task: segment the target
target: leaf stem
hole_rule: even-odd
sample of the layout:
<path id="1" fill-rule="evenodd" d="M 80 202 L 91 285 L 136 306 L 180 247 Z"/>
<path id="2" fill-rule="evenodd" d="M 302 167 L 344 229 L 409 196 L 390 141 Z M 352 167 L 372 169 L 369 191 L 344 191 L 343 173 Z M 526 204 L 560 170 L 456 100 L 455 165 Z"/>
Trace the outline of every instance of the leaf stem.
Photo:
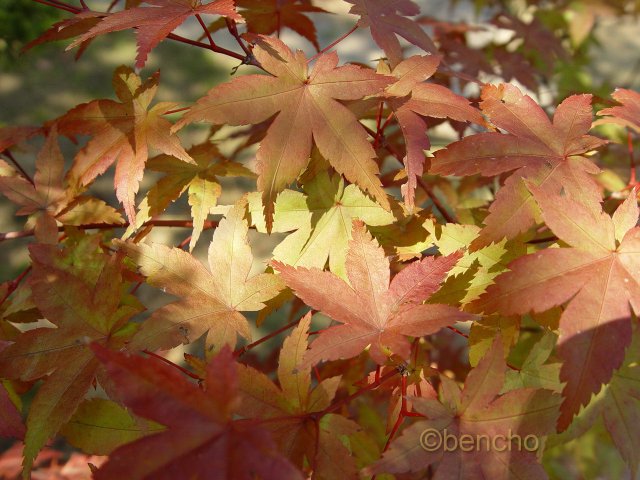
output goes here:
<path id="1" fill-rule="evenodd" d="M 181 112 L 189 109 L 192 107 L 184 107 L 176 109 L 170 110 L 169 110 L 163 113 L 163 115 L 168 115 Z"/>
<path id="2" fill-rule="evenodd" d="M 143 352 L 177 369 L 186 375 L 195 380 L 202 381 L 203 379 L 194 373 L 164 357 L 146 349 L 144 349 Z"/>
<path id="3" fill-rule="evenodd" d="M 270 333 L 265 336 L 254 342 L 244 346 L 236 350 L 233 355 L 236 358 L 242 355 L 253 348 L 261 344 L 283 332 L 297 325 L 301 321 L 302 317 L 297 319 Z"/>
<path id="4" fill-rule="evenodd" d="M 211 47 L 215 49 L 216 45 L 212 37 L 210 32 L 205 23 L 200 15 L 201 14 L 196 13 L 195 16 L 196 18 L 200 24 L 208 40 Z"/>
<path id="5" fill-rule="evenodd" d="M 360 396 L 368 391 L 376 388 L 391 378 L 400 373 L 399 369 L 395 369 L 385 374 L 380 376 L 377 380 L 366 386 L 362 387 L 358 390 L 352 394 L 340 400 L 329 406 L 320 412 L 314 412 L 318 415 L 325 415 L 333 412 L 339 409 L 344 405 L 348 404 L 354 399 Z"/>
<path id="6" fill-rule="evenodd" d="M 247 57 L 248 58 L 253 56 L 251 51 L 246 45 L 240 36 L 237 27 L 236 23 L 233 19 L 225 18 L 226 25 L 229 32 L 235 39 L 238 44 L 242 49 Z"/>
<path id="7" fill-rule="evenodd" d="M 356 23 L 351 29 L 333 42 L 318 52 L 307 60 L 307 63 L 309 63 L 338 44 L 349 36 L 357 30 L 358 26 Z"/>
<path id="8" fill-rule="evenodd" d="M 79 13 L 80 10 L 75 7 L 70 6 L 65 4 L 65 5 L 57 3 L 55 3 L 43 0 L 33 0 L 34 2 L 42 4 L 48 6 L 52 7 L 69 12 L 74 14 Z"/>

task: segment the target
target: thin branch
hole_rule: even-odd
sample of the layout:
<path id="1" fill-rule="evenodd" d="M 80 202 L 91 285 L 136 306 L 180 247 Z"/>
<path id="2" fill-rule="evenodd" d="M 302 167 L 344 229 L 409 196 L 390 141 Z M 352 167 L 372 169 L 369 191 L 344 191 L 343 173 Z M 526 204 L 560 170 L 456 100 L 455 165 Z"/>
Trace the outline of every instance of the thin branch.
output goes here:
<path id="1" fill-rule="evenodd" d="M 173 362 L 168 359 L 146 349 L 143 352 L 177 369 L 186 375 L 195 380 L 202 381 L 203 379 L 197 375 L 183 367 Z"/>
<path id="2" fill-rule="evenodd" d="M 35 185 L 34 181 L 31 177 L 24 169 L 15 158 L 9 150 L 4 150 L 4 154 L 13 164 L 19 171 L 25 179 L 35 187 Z"/>
<path id="3" fill-rule="evenodd" d="M 210 32 L 205 23 L 200 15 L 201 14 L 195 14 L 196 19 L 197 19 L 201 26 L 208 40 L 210 45 L 215 48 L 217 46 L 216 45 L 212 37 Z"/>
<path id="4" fill-rule="evenodd" d="M 443 60 L 441 63 L 441 68 L 438 69 L 439 73 L 441 73 L 450 76 L 456 77 L 469 82 L 478 84 L 480 86 L 485 86 L 486 83 L 478 79 L 457 71 L 453 69 L 446 63 Z"/>
<path id="5" fill-rule="evenodd" d="M 43 0 L 33 0 L 34 2 L 42 4 L 48 6 L 52 7 L 69 12 L 74 14 L 79 13 L 80 10 L 75 7 L 50 2 Z"/>
<path id="6" fill-rule="evenodd" d="M 345 39 L 357 30 L 358 26 L 356 23 L 351 29 L 333 42 L 308 59 L 307 64 L 314 60 L 318 57 L 332 48 Z"/>
<path id="7" fill-rule="evenodd" d="M 447 326 L 448 329 L 463 337 L 468 339 L 469 335 L 456 328 L 452 326 Z"/>
<path id="8" fill-rule="evenodd" d="M 417 182 L 425 192 L 432 202 L 440 212 L 447 222 L 452 223 L 458 223 L 457 218 L 448 212 L 448 211 L 440 201 L 429 185 L 424 181 L 422 177 L 417 177 Z"/>
<path id="9" fill-rule="evenodd" d="M 240 54 L 216 45 L 211 45 L 184 37 L 173 33 L 171 33 L 165 38 L 187 44 L 212 51 L 218 53 L 246 62 L 246 58 Z M 55 0 L 32 0 L 38 3 L 66 11 L 75 14 L 82 12 L 83 10 L 71 5 Z M 249 63 L 259 67 L 258 63 Z M 111 9 L 112 5 L 108 8 Z"/>
<path id="10" fill-rule="evenodd" d="M 111 11 L 115 6 L 118 2 L 120 0 L 112 0 L 112 1 L 108 7 L 106 11 L 107 13 L 111 12 Z"/>
<path id="11" fill-rule="evenodd" d="M 283 332 L 297 325 L 301 321 L 302 317 L 293 321 L 274 331 L 254 342 L 238 349 L 234 353 L 234 357 L 236 358 L 242 355 L 253 348 L 261 344 Z"/>
<path id="12" fill-rule="evenodd" d="M 177 113 L 188 110 L 192 107 L 183 107 L 177 109 L 169 110 L 163 113 L 163 115 L 168 115 Z"/>
<path id="13" fill-rule="evenodd" d="M 330 405 L 325 409 L 320 412 L 314 414 L 322 416 L 335 411 L 339 409 L 344 405 L 348 404 L 354 399 L 360 396 L 366 392 L 375 389 L 383 383 L 396 375 L 400 373 L 398 369 L 393 369 L 393 370 L 381 376 L 375 381 L 368 385 L 359 389 L 359 390 L 348 396 Z"/>
<path id="14" fill-rule="evenodd" d="M 142 225 L 141 228 L 148 226 L 172 227 L 185 228 L 193 228 L 193 220 L 149 220 Z M 122 223 L 97 223 L 80 225 L 75 227 L 84 230 L 94 229 L 101 230 L 116 228 L 127 228 L 131 224 L 128 222 L 124 222 Z M 32 229 L 23 231 L 0 233 L 0 241 L 33 236 L 35 232 Z M 216 221 L 205 221 L 203 229 L 215 228 L 219 222 Z M 64 226 L 58 227 L 58 231 L 64 231 Z"/>
<path id="15" fill-rule="evenodd" d="M 236 23 L 233 19 L 225 18 L 227 28 L 229 32 L 235 39 L 238 44 L 242 49 L 247 57 L 252 59 L 253 55 L 251 51 L 244 42 L 240 36 L 237 27 Z"/>
<path id="16" fill-rule="evenodd" d="M 185 37 L 171 33 L 166 38 L 201 48 L 210 50 L 217 53 L 223 54 L 242 61 L 245 59 L 242 55 L 222 47 L 209 45 L 198 41 L 189 39 Z"/>

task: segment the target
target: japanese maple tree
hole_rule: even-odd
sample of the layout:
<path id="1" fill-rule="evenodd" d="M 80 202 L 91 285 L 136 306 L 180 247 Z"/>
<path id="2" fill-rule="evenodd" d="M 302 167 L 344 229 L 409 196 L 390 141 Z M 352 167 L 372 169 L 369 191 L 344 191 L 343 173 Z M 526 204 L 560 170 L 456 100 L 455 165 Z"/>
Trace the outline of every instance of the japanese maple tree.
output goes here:
<path id="1" fill-rule="evenodd" d="M 640 231 L 635 152 L 640 132 L 640 94 L 628 85 L 588 89 L 580 66 L 589 62 L 599 16 L 621 19 L 640 10 L 632 1 L 475 1 L 477 23 L 430 16 L 428 2 L 405 0 L 115 0 L 106 6 L 97 0 L 34 0 L 41 9 L 55 8 L 68 15 L 27 43 L 27 49 L 62 39 L 77 57 L 91 55 L 93 45 L 110 41 L 113 32 L 130 31 L 138 51 L 109 78 L 115 97 L 89 99 L 37 125 L 0 125 L 0 194 L 4 209 L 22 218 L 20 230 L 0 233 L 3 252 L 22 239 L 21 269 L 3 268 L 0 286 L 0 478 L 195 479 L 450 479 L 636 478 L 640 470 Z M 164 41 L 237 62 L 223 79 L 198 78 L 208 87 L 190 99 L 193 89 L 163 91 L 163 76 L 146 65 L 162 59 Z M 511 31 L 509 38 L 492 34 L 498 28 Z"/>

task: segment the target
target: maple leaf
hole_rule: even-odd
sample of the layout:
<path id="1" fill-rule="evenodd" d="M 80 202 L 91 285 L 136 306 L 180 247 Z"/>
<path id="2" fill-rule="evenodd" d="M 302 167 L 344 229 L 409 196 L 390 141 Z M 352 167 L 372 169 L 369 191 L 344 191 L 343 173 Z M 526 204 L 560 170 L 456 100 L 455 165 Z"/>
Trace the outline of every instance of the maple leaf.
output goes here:
<path id="1" fill-rule="evenodd" d="M 390 72 L 384 70 L 379 73 L 390 74 L 397 78 L 396 82 L 385 89 L 385 100 L 393 112 L 398 122 L 405 140 L 406 155 L 404 159 L 407 181 L 401 188 L 404 200 L 410 212 L 415 208 L 415 193 L 417 178 L 422 176 L 426 157 L 423 152 L 431 147 L 426 131 L 428 127 L 422 117 L 449 118 L 462 122 L 473 122 L 483 126 L 485 122 L 479 111 L 472 107 L 467 99 L 454 93 L 444 86 L 431 83 L 422 83 L 435 73 L 441 60 L 440 56 L 413 56 L 399 64 Z"/>
<path id="2" fill-rule="evenodd" d="M 613 123 L 634 129 L 635 131 L 640 132 L 640 93 L 627 89 L 617 88 L 611 96 L 617 101 L 623 105 L 602 109 L 597 114 L 605 116 L 607 118 L 599 119 L 593 124 L 596 125 L 607 123 Z"/>
<path id="3" fill-rule="evenodd" d="M 93 197 L 73 195 L 75 188 L 66 188 L 63 176 L 64 170 L 64 159 L 59 147 L 57 131 L 54 125 L 49 133 L 44 144 L 37 157 L 35 174 L 32 183 L 22 176 L 0 176 L 0 192 L 16 204 L 21 205 L 16 215 L 30 215 L 32 220 L 35 224 L 35 237 L 42 243 L 57 243 L 58 235 L 58 228 L 56 220 L 68 225 L 79 225 L 83 223 L 122 223 L 122 218 L 118 212 L 103 201 Z"/>
<path id="4" fill-rule="evenodd" d="M 640 336 L 636 327 L 631 344 L 627 349 L 627 353 L 621 368 L 614 372 L 611 381 L 604 389 L 602 400 L 596 406 L 596 412 L 602 414 L 607 431 L 609 432 L 616 447 L 632 472 L 632 478 L 637 475 L 640 469 Z"/>
<path id="5" fill-rule="evenodd" d="M 42 132 L 41 127 L 29 126 L 12 126 L 10 127 L 4 127 L 0 128 L 0 153 L 4 152 L 7 149 L 26 140 L 35 135 Z"/>
<path id="6" fill-rule="evenodd" d="M 165 430 L 162 426 L 133 415 L 115 402 L 102 398 L 90 398 L 83 402 L 60 432 L 70 444 L 86 453 L 97 455 L 108 455 L 118 447 L 153 433 Z"/>
<path id="7" fill-rule="evenodd" d="M 146 165 L 146 170 L 166 173 L 148 192 L 140 205 L 135 224 L 130 226 L 123 238 L 127 238 L 147 221 L 165 211 L 168 206 L 186 191 L 188 192 L 188 202 L 191 207 L 191 215 L 193 219 L 193 231 L 188 249 L 192 251 L 202 232 L 204 223 L 211 210 L 215 207 L 222 192 L 222 188 L 218 180 L 218 176 L 235 176 L 254 177 L 253 172 L 237 162 L 230 161 L 223 158 L 215 145 L 208 141 L 188 149 L 188 154 L 195 160 L 195 164 L 185 162 L 175 157 L 168 155 L 160 155 L 149 160 Z"/>
<path id="8" fill-rule="evenodd" d="M 346 2 L 354 5 L 348 12 L 360 16 L 357 26 L 365 28 L 369 27 L 372 37 L 378 46 L 384 50 L 392 66 L 396 66 L 402 59 L 402 48 L 396 36 L 400 36 L 427 52 L 437 53 L 438 49 L 431 39 L 425 32 L 418 23 L 405 17 L 419 15 L 420 9 L 412 0 L 395 0 L 390 2 L 385 0 L 345 0 Z"/>
<path id="9" fill-rule="evenodd" d="M 354 220 L 346 267 L 349 284 L 332 273 L 313 268 L 295 268 L 277 261 L 271 262 L 275 269 L 279 271 L 285 283 L 308 305 L 322 312 L 344 325 L 330 327 L 319 334 L 305 357 L 305 365 L 314 364 L 322 360 L 332 360 L 352 357 L 359 354 L 370 344 L 372 357 L 378 364 L 384 364 L 390 351 L 406 359 L 410 352 L 410 345 L 405 336 L 420 336 L 433 334 L 445 326 L 470 319 L 469 315 L 451 306 L 439 304 L 421 304 L 435 292 L 447 273 L 461 257 L 461 253 L 438 258 L 428 257 L 410 264 L 390 281 L 389 261 L 385 256 L 384 251 L 370 235 L 361 221 Z"/>
<path id="10" fill-rule="evenodd" d="M 280 40 L 260 36 L 252 53 L 265 70 L 274 76 L 248 75 L 214 87 L 189 110 L 175 126 L 174 130 L 196 121 L 206 121 L 216 124 L 242 125 L 259 123 L 276 115 L 257 151 L 258 189 L 263 192 L 267 229 L 271 231 L 275 196 L 297 177 L 308 164 L 313 140 L 321 153 L 339 173 L 374 196 L 381 205 L 388 210 L 390 205 L 377 174 L 379 169 L 375 161 L 375 152 L 367 139 L 367 134 L 355 117 L 340 101 L 354 100 L 378 93 L 390 82 L 389 78 L 355 65 L 337 67 L 338 57 L 334 52 L 321 55 L 310 74 L 306 60 L 301 50 L 294 53 Z"/>
<path id="11" fill-rule="evenodd" d="M 220 15 L 239 22 L 243 21 L 242 17 L 236 12 L 233 0 L 215 0 L 209 3 L 203 4 L 201 0 L 144 0 L 148 7 L 135 7 L 107 15 L 96 25 L 83 34 L 66 48 L 68 50 L 99 35 L 112 32 L 135 28 L 138 48 L 135 67 L 142 70 L 146 62 L 149 52 L 191 16 L 205 14 Z"/>
<path id="12" fill-rule="evenodd" d="M 148 283 L 181 298 L 157 310 L 143 324 L 130 345 L 131 349 L 168 349 L 183 343 L 188 344 L 207 332 L 207 345 L 217 351 L 226 344 L 236 345 L 236 333 L 247 339 L 251 337 L 249 324 L 240 311 L 257 311 L 263 308 L 265 302 L 276 296 L 283 287 L 281 280 L 275 275 L 265 273 L 249 276 L 252 265 L 253 257 L 247 238 L 249 226 L 244 218 L 245 205 L 241 200 L 227 214 L 215 230 L 208 252 L 208 257 L 211 273 L 190 254 L 179 248 L 170 248 L 159 244 L 143 245 L 115 240 L 116 245 L 123 249 L 137 264 Z"/>
<path id="13" fill-rule="evenodd" d="M 445 149 L 436 151 L 432 163 L 431 174 L 467 176 L 477 174 L 492 176 L 506 172 L 514 171 L 499 191 L 489 209 L 489 214 L 484 221 L 485 227 L 470 247 L 474 250 L 506 238 L 511 239 L 535 225 L 539 210 L 523 180 L 527 179 L 550 193 L 558 194 L 562 191 L 586 204 L 597 206 L 601 199 L 600 190 L 591 175 L 599 172 L 599 168 L 582 155 L 608 142 L 586 134 L 590 130 L 592 120 L 591 95 L 575 95 L 567 98 L 556 109 L 552 123 L 544 112 L 531 97 L 523 94 L 517 87 L 507 84 L 485 86 L 482 90 L 481 109 L 493 125 L 510 133 L 491 132 L 472 135 L 451 144 Z"/>
<path id="14" fill-rule="evenodd" d="M 542 388 L 560 393 L 563 387 L 559 380 L 559 376 L 561 365 L 557 360 L 547 363 L 556 343 L 557 335 L 546 331 L 543 336 L 529 351 L 520 369 L 516 370 L 511 369 L 506 372 L 505 390 L 509 390 L 528 387 L 538 388 Z"/>
<path id="15" fill-rule="evenodd" d="M 274 248 L 272 258 L 292 266 L 314 267 L 323 269 L 328 261 L 330 270 L 340 277 L 346 279 L 345 264 L 351 232 L 352 219 L 358 218 L 368 225 L 387 225 L 395 221 L 394 213 L 387 211 L 367 196 L 355 185 L 344 185 L 344 180 L 338 175 L 329 176 L 328 172 L 321 172 L 304 186 L 305 193 L 285 189 L 276 200 L 273 232 L 285 232 L 296 230 Z M 265 231 L 265 227 L 259 193 L 250 197 L 250 210 L 258 231 Z"/>
<path id="16" fill-rule="evenodd" d="M 529 188 L 540 206 L 545 224 L 571 248 L 550 248 L 524 256 L 509 264 L 510 271 L 502 274 L 480 299 L 470 304 L 470 311 L 499 312 L 508 315 L 541 312 L 569 301 L 560 318 L 560 334 L 557 353 L 563 362 L 560 372 L 560 380 L 566 383 L 562 393 L 564 398 L 558 425 L 561 431 L 567 428 L 572 418 L 611 377 L 613 371 L 622 364 L 625 349 L 631 341 L 631 311 L 640 312 L 640 258 L 639 254 L 640 228 L 636 227 L 639 211 L 634 193 L 617 209 L 612 218 L 602 212 L 581 204 L 569 198 L 551 195 L 529 183 Z"/>
<path id="17" fill-rule="evenodd" d="M 454 268 L 449 271 L 447 279 L 440 289 L 430 301 L 441 301 L 445 303 L 451 303 L 443 300 L 454 296 L 461 297 L 457 300 L 461 305 L 465 305 L 480 296 L 499 274 L 505 270 L 510 261 L 526 253 L 525 247 L 515 242 L 509 243 L 503 240 L 497 244 L 493 244 L 471 252 L 466 250 Z M 437 247 L 440 255 L 449 255 L 466 248 L 478 236 L 480 228 L 474 225 L 468 225 L 449 223 L 442 225 L 429 218 L 423 225 L 429 233 L 426 248 L 431 245 Z M 473 271 L 471 278 L 467 285 L 465 276 L 469 271 Z"/>
<path id="18" fill-rule="evenodd" d="M 116 386 L 118 399 L 137 415 L 167 426 L 166 431 L 144 437 L 115 450 L 104 465 L 94 474 L 95 480 L 128 478 L 132 480 L 185 478 L 196 479 L 216 478 L 234 480 L 249 480 L 257 477 L 266 480 L 303 480 L 300 472 L 278 453 L 268 433 L 259 426 L 231 420 L 231 414 L 237 399 L 238 382 L 235 362 L 228 346 L 212 359 L 207 367 L 203 388 L 187 380 L 185 376 L 170 366 L 156 360 L 114 352 L 94 343 L 93 348 L 96 356 L 105 366 L 111 380 Z"/>
<path id="19" fill-rule="evenodd" d="M 256 34 L 269 35 L 280 31 L 284 27 L 290 28 L 313 44 L 317 51 L 321 50 L 317 38 L 316 29 L 312 21 L 304 13 L 328 13 L 323 9 L 312 5 L 309 0 L 236 0 L 236 4 L 246 22 L 247 31 Z"/>
<path id="20" fill-rule="evenodd" d="M 25 429 L 20 413 L 13 402 L 9 394 L 4 386 L 0 384 L 0 438 L 13 437 L 19 439 L 24 439 Z"/>
<path id="21" fill-rule="evenodd" d="M 121 348 L 133 331 L 127 324 L 129 318 L 142 310 L 132 295 L 122 295 L 122 256 L 109 256 L 95 253 L 83 258 L 84 266 L 66 265 L 65 254 L 53 246 L 39 244 L 30 246 L 33 268 L 29 281 L 34 302 L 44 317 L 58 328 L 38 327 L 22 333 L 15 342 L 0 352 L 0 377 L 31 381 L 48 376 L 31 403 L 27 417 L 24 456 L 24 475 L 27 479 L 36 454 L 72 415 L 96 377 L 101 375 L 100 367 L 87 343 L 93 340 L 109 348 Z"/>
<path id="22" fill-rule="evenodd" d="M 279 386 L 275 385 L 265 374 L 251 367 L 239 365 L 240 402 L 237 411 L 242 416 L 271 419 L 263 425 L 271 431 L 280 451 L 301 468 L 306 457 L 313 470 L 315 479 L 358 479 L 355 463 L 349 451 L 343 444 L 340 437 L 352 434 L 360 429 L 356 423 L 340 415 L 325 414 L 321 412 L 328 407 L 333 399 L 340 381 L 340 376 L 325 378 L 311 390 L 311 367 L 299 367 L 307 347 L 308 333 L 311 317 L 310 312 L 300 322 L 284 342 L 280 351 L 279 364 L 277 371 Z"/>
<path id="23" fill-rule="evenodd" d="M 411 398 L 415 410 L 427 417 L 405 429 L 379 461 L 364 470 L 366 474 L 386 472 L 395 473 L 424 470 L 433 464 L 437 463 L 434 479 L 461 478 L 472 480 L 489 478 L 498 480 L 515 478 L 542 479 L 548 478 L 541 465 L 537 463 L 535 451 L 541 444 L 541 437 L 552 432 L 555 420 L 558 415 L 559 396 L 547 390 L 527 388 L 515 390 L 499 395 L 505 379 L 506 364 L 503 358 L 502 341 L 498 335 L 489 351 L 467 377 L 463 390 L 452 380 L 441 374 L 440 400 L 428 398 Z M 447 448 L 444 443 L 445 434 L 453 437 L 461 448 Z M 473 443 L 469 449 L 468 439 Z M 519 434 L 521 445 L 517 443 Z"/>
<path id="24" fill-rule="evenodd" d="M 61 134 L 68 135 L 85 134 L 93 137 L 76 156 L 68 176 L 70 183 L 76 182 L 85 187 L 117 160 L 114 182 L 117 197 L 123 205 L 126 213 L 131 222 L 135 222 L 135 213 L 134 202 L 144 170 L 149 148 L 155 148 L 167 154 L 172 155 L 186 162 L 193 163 L 192 159 L 184 150 L 178 138 L 170 133 L 171 123 L 161 116 L 175 104 L 162 102 L 147 110 L 157 90 L 159 79 L 158 71 L 144 82 L 129 67 L 121 66 L 115 70 L 113 78 L 113 87 L 120 101 L 106 100 L 96 100 L 77 106 L 55 121 Z"/>
<path id="25" fill-rule="evenodd" d="M 491 22 L 499 28 L 511 30 L 515 32 L 515 37 L 522 40 L 522 44 L 521 48 L 528 52 L 532 53 L 540 58 L 546 66 L 547 70 L 552 71 L 558 60 L 562 60 L 567 59 L 568 55 L 563 46 L 561 39 L 556 37 L 539 19 L 534 17 L 528 24 L 518 18 L 512 15 L 504 13 L 499 13 Z"/>
<path id="26" fill-rule="evenodd" d="M 69 18 L 55 23 L 41 35 L 24 46 L 23 50 L 28 50 L 38 45 L 48 42 L 69 39 L 84 34 L 100 22 L 100 20 L 108 14 L 102 12 L 86 11 L 82 11 Z M 90 43 L 91 39 L 82 42 L 75 57 L 77 60 Z"/>

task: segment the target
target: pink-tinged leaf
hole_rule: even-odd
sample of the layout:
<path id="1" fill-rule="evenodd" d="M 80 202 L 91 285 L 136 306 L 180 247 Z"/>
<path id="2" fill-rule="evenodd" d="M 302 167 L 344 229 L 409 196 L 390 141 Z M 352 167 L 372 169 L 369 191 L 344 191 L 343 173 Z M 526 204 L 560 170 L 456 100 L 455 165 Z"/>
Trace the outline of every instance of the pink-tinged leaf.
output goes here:
<path id="1" fill-rule="evenodd" d="M 22 421 L 20 413 L 11 400 L 7 391 L 4 386 L 0 385 L 0 438 L 5 437 L 12 437 L 18 439 L 24 439 L 25 431 L 25 426 Z"/>
<path id="2" fill-rule="evenodd" d="M 28 139 L 42 131 L 41 127 L 29 126 L 12 126 L 10 127 L 4 127 L 0 128 L 0 153 L 9 148 Z"/>
<path id="3" fill-rule="evenodd" d="M 557 248 L 542 250 L 517 259 L 509 265 L 510 271 L 502 274 L 483 296 L 469 305 L 472 311 L 489 313 L 498 312 L 507 315 L 540 312 L 569 302 L 560 319 L 559 356 L 563 361 L 559 378 L 566 383 L 563 392 L 564 399 L 558 424 L 560 430 L 566 429 L 582 406 L 610 380 L 613 371 L 621 366 L 625 349 L 630 342 L 632 309 L 637 314 L 640 310 L 640 228 L 634 227 L 626 232 L 619 244 L 614 240 L 614 223 L 599 210 L 591 210 L 567 197 L 550 195 L 539 188 L 530 187 L 542 211 L 543 219 L 553 232 L 574 248 Z M 628 203 L 621 206 L 622 212 L 629 207 Z"/>
<path id="4" fill-rule="evenodd" d="M 428 258 L 409 266 L 390 283 L 389 263 L 383 250 L 367 231 L 362 222 L 354 220 L 346 267 L 349 284 L 334 274 L 315 269 L 295 268 L 276 261 L 271 264 L 279 271 L 285 282 L 306 304 L 326 314 L 343 325 L 331 327 L 321 333 L 313 343 L 305 358 L 304 365 L 314 364 L 321 360 L 331 360 L 354 357 L 370 344 L 372 358 L 380 364 L 384 363 L 389 350 L 407 359 L 410 350 L 406 336 L 418 336 L 432 334 L 444 326 L 469 319 L 470 316 L 446 305 L 422 305 L 445 278 L 447 272 L 459 258 L 459 254 L 433 259 Z"/>
<path id="5" fill-rule="evenodd" d="M 426 52 L 437 53 L 438 49 L 431 39 L 417 22 L 405 17 L 419 15 L 420 9 L 412 0 L 399 0 L 392 2 L 381 0 L 346 0 L 355 6 L 350 8 L 350 13 L 361 16 L 357 25 L 364 28 L 370 27 L 372 37 L 378 46 L 384 50 L 392 66 L 396 65 L 402 61 L 402 48 L 397 37 L 400 36 L 412 44 L 419 47 Z"/>
<path id="6" fill-rule="evenodd" d="M 250 331 L 247 319 L 239 312 L 261 310 L 267 301 L 276 296 L 283 287 L 279 278 L 272 274 L 262 273 L 250 277 L 253 256 L 248 241 L 248 226 L 244 217 L 245 205 L 241 200 L 218 225 L 209 248 L 209 263 L 211 272 L 190 254 L 179 248 L 171 248 L 158 244 L 148 245 L 117 241 L 118 245 L 137 263 L 150 284 L 182 298 L 155 311 L 139 330 L 130 346 L 134 349 L 168 349 L 183 343 L 190 343 L 206 332 L 208 345 L 218 350 L 226 344 L 236 345 L 237 334 L 250 339 Z"/>
<path id="7" fill-rule="evenodd" d="M 613 224 L 615 229 L 615 237 L 616 241 L 621 242 L 628 231 L 637 226 L 638 218 L 640 215 L 640 211 L 638 207 L 637 193 L 638 189 L 633 188 L 626 200 L 617 208 L 612 217 Z"/>
<path id="8" fill-rule="evenodd" d="M 423 151 L 430 148 L 430 142 L 426 134 L 427 126 L 422 117 L 448 118 L 462 122 L 473 122 L 484 126 L 485 121 L 479 111 L 472 107 L 467 99 L 455 94 L 450 90 L 440 85 L 425 83 L 421 83 L 434 74 L 440 61 L 440 56 L 431 55 L 429 56 L 413 56 L 402 62 L 393 69 L 392 74 L 399 80 L 385 89 L 385 100 L 394 113 L 402 132 L 406 144 L 405 168 L 407 175 L 407 183 L 402 186 L 402 193 L 408 208 L 412 211 L 415 206 L 415 191 L 418 178 L 422 176 L 426 158 Z"/>
<path id="9" fill-rule="evenodd" d="M 157 434 L 150 435 L 118 448 L 110 456 L 108 460 L 95 474 L 97 480 L 124 478 L 135 480 L 141 479 L 208 478 L 213 471 L 218 479 L 249 480 L 258 475 L 266 480 L 287 479 L 302 480 L 302 475 L 286 459 L 278 454 L 268 432 L 257 426 L 231 420 L 231 412 L 238 398 L 236 364 L 228 346 L 212 359 L 207 367 L 204 389 L 190 381 L 174 368 L 156 360 L 114 352 L 93 343 L 92 348 L 104 366 L 117 391 L 118 399 L 136 414 L 167 426 L 167 430 Z"/>
<path id="10" fill-rule="evenodd" d="M 502 341 L 498 335 L 489 351 L 467 377 L 461 399 L 458 385 L 446 377 L 441 377 L 440 401 L 434 398 L 411 398 L 412 404 L 416 410 L 427 418 L 416 423 L 405 429 L 378 461 L 364 470 L 364 474 L 420 472 L 435 464 L 435 479 L 460 478 L 472 480 L 482 480 L 486 479 L 507 480 L 514 478 L 529 479 L 543 479 L 548 477 L 536 458 L 536 449 L 542 445 L 542 437 L 552 432 L 558 413 L 559 397 L 550 391 L 538 389 L 518 389 L 499 395 L 503 386 L 506 367 L 503 357 Z M 518 448 L 518 435 L 523 445 L 523 438 L 530 438 L 530 448 Z M 445 435 L 450 437 L 446 446 L 451 447 L 453 439 L 464 448 L 445 448 Z"/>
<path id="11" fill-rule="evenodd" d="M 508 134 L 493 132 L 471 135 L 436 152 L 432 164 L 431 172 L 436 174 L 465 176 L 477 174 L 488 176 L 513 171 L 490 208 L 490 213 L 484 221 L 486 226 L 470 248 L 478 249 L 505 238 L 510 239 L 534 226 L 540 211 L 523 182 L 526 178 L 540 187 L 548 194 L 558 194 L 562 191 L 591 208 L 597 208 L 601 199 L 600 189 L 590 176 L 600 171 L 593 163 L 581 156 L 607 142 L 586 134 L 591 126 L 591 95 L 575 95 L 568 98 L 559 105 L 551 122 L 544 111 L 528 96 L 523 94 L 514 86 L 506 84 L 496 85 L 487 85 L 482 90 L 481 110 L 494 125 Z"/>
<path id="12" fill-rule="evenodd" d="M 635 131 L 640 132 L 640 93 L 627 89 L 617 88 L 612 95 L 613 99 L 623 105 L 602 109 L 597 114 L 606 117 L 598 120 L 593 124 L 613 123 L 634 129 Z"/>
<path id="13" fill-rule="evenodd" d="M 214 87 L 190 109 L 176 125 L 174 130 L 192 122 L 205 121 L 215 124 L 243 125 L 259 123 L 276 115 L 257 151 L 258 189 L 262 191 L 268 231 L 272 227 L 274 204 L 277 194 L 298 177 L 309 162 L 312 144 L 316 145 L 321 154 L 339 173 L 371 194 L 385 209 L 390 210 L 389 202 L 378 178 L 379 168 L 375 161 L 375 152 L 367 139 L 367 134 L 356 118 L 339 100 L 354 100 L 379 93 L 389 84 L 391 79 L 367 69 L 351 65 L 337 67 L 338 59 L 335 53 L 323 54 L 318 58 L 312 71 L 308 71 L 307 61 L 301 51 L 293 53 L 281 40 L 260 36 L 252 53 L 260 63 L 273 77 L 262 75 L 248 75 Z"/>
<path id="14" fill-rule="evenodd" d="M 204 5 L 201 0 L 193 2 L 180 0 L 150 0 L 145 2 L 153 6 L 128 8 L 120 12 L 105 15 L 102 20 L 73 42 L 67 49 L 72 48 L 99 35 L 117 31 L 136 28 L 138 51 L 136 59 L 136 68 L 140 69 L 144 67 L 149 52 L 154 48 L 189 17 L 198 14 L 209 14 L 220 15 L 236 21 L 242 21 L 242 17 L 236 13 L 233 0 L 216 0 Z"/>
<path id="15" fill-rule="evenodd" d="M 159 73 L 155 74 L 144 82 L 130 68 L 122 66 L 116 69 L 113 78 L 113 87 L 121 102 L 109 100 L 96 100 L 77 106 L 55 121 L 60 133 L 66 135 L 91 135 L 92 137 L 85 146 L 76 156 L 67 177 L 70 184 L 84 186 L 88 185 L 99 175 L 103 174 L 110 165 L 117 161 L 114 183 L 117 197 L 123 205 L 130 222 L 135 222 L 135 198 L 148 156 L 148 151 L 151 147 L 190 163 L 194 163 L 188 153 L 183 149 L 177 136 L 170 134 L 171 123 L 163 118 L 162 114 L 171 108 L 172 104 L 160 103 L 148 109 L 158 87 Z"/>
<path id="16" fill-rule="evenodd" d="M 320 50 L 315 26 L 312 20 L 304 14 L 311 13 L 328 13 L 324 10 L 311 4 L 309 0 L 300 1 L 296 0 L 236 0 L 236 4 L 245 20 L 247 31 L 255 34 L 268 35 L 278 32 L 283 28 L 290 28 L 313 44 L 316 50 Z"/>

